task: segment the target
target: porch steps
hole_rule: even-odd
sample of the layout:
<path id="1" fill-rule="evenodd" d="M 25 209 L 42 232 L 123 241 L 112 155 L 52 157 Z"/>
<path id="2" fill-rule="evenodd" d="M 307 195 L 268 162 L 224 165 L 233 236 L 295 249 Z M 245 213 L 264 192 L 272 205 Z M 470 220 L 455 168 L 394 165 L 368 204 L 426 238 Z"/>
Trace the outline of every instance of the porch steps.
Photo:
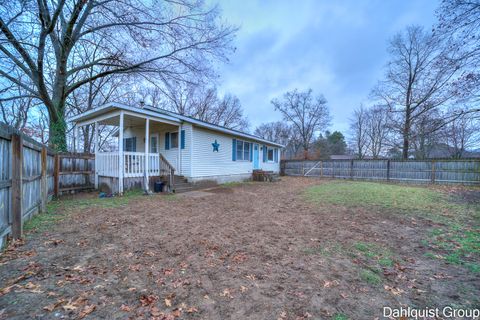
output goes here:
<path id="1" fill-rule="evenodd" d="M 187 192 L 193 190 L 193 184 L 189 182 L 188 181 L 184 176 L 176 175 L 174 175 L 174 192 L 177 193 Z"/>
<path id="2" fill-rule="evenodd" d="M 193 183 L 188 181 L 188 179 L 183 176 L 178 175 L 174 175 L 174 191 L 175 193 L 179 193 L 202 189 L 214 187 L 218 185 L 217 183 L 212 181 L 208 181 Z"/>

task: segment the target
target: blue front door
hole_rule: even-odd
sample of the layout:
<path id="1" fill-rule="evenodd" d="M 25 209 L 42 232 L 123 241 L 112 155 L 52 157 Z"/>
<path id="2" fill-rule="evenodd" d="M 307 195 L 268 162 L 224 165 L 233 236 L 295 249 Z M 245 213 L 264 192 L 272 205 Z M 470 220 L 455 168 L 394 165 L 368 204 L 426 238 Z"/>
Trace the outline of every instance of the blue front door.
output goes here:
<path id="1" fill-rule="evenodd" d="M 259 146 L 258 144 L 254 144 L 253 153 L 253 165 L 254 169 L 259 169 Z"/>

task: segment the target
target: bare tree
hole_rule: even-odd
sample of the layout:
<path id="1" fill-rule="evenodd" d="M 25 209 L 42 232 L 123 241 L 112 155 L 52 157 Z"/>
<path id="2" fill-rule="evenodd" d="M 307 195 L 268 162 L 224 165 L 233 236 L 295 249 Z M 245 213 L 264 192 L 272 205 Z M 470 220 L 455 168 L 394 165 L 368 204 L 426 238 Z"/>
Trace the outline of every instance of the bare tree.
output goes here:
<path id="1" fill-rule="evenodd" d="M 389 119 L 388 110 L 383 106 L 376 105 L 370 108 L 367 113 L 367 128 L 366 133 L 368 141 L 368 148 L 373 158 L 376 159 L 386 152 L 385 148 L 388 146 L 388 138 L 390 130 L 388 125 Z"/>
<path id="2" fill-rule="evenodd" d="M 457 92 L 452 88 L 460 67 L 460 62 L 448 58 L 448 52 L 442 45 L 439 38 L 417 26 L 409 26 L 404 33 L 397 34 L 390 42 L 389 51 L 391 59 L 388 65 L 385 80 L 381 81 L 372 93 L 381 100 L 382 104 L 386 104 L 390 111 L 399 115 L 391 118 L 397 120 L 392 126 L 402 135 L 402 156 L 405 160 L 409 155 L 412 130 L 416 121 L 434 110 L 445 106 L 457 96 Z"/>
<path id="3" fill-rule="evenodd" d="M 438 23 L 434 31 L 438 36 L 446 39 L 445 47 L 448 50 L 450 59 L 458 61 L 462 64 L 462 70 L 461 75 L 455 84 L 460 100 L 464 103 L 473 103 L 467 111 L 468 113 L 475 112 L 479 114 L 480 110 L 477 105 L 480 99 L 480 74 L 479 70 L 480 66 L 480 0 L 442 0 L 439 8 L 437 12 Z"/>
<path id="4" fill-rule="evenodd" d="M 282 99 L 274 99 L 270 102 L 274 105 L 275 109 L 281 112 L 285 121 L 288 121 L 293 127 L 300 137 L 302 146 L 304 153 L 303 157 L 307 159 L 310 146 L 316 133 L 328 126 L 330 122 L 330 117 L 326 99 L 321 95 L 314 97 L 311 88 L 303 92 L 296 90 L 284 94 Z"/>
<path id="5" fill-rule="evenodd" d="M 240 100 L 235 96 L 231 94 L 226 94 L 223 98 L 219 100 L 211 109 L 205 117 L 205 121 L 228 128 L 237 130 L 248 131 L 249 125 L 248 119 L 243 115 L 243 109 L 241 105 Z"/>
<path id="6" fill-rule="evenodd" d="M 217 7 L 209 9 L 204 6 L 203 2 L 183 0 L 154 2 L 135 0 L 57 0 L 47 0 L 35 2 L 19 0 L 13 0 L 0 3 L 0 76 L 7 85 L 13 84 L 25 90 L 27 96 L 41 100 L 48 111 L 49 117 L 50 144 L 60 150 L 66 150 L 66 133 L 65 112 L 67 99 L 76 90 L 84 85 L 101 78 L 116 74 L 155 74 L 164 77 L 181 79 L 184 75 L 193 73 L 201 75 L 211 75 L 211 61 L 218 59 L 223 59 L 231 49 L 230 45 L 235 28 L 218 23 L 219 12 Z M 80 44 L 98 43 L 100 39 L 105 39 L 96 59 L 86 63 L 77 58 L 83 54 Z M 11 76 L 14 71 L 23 74 L 22 78 Z M 93 67 L 94 73 L 89 75 L 85 70 Z"/>
<path id="7" fill-rule="evenodd" d="M 267 140 L 276 142 L 285 146 L 282 150 L 282 157 L 288 159 L 296 157 L 301 146 L 298 136 L 295 135 L 295 132 L 292 127 L 284 122 L 280 121 L 275 122 L 263 123 L 255 129 L 254 134 L 255 135 L 262 138 Z"/>
<path id="8" fill-rule="evenodd" d="M 367 133 L 368 117 L 368 111 L 362 104 L 358 109 L 354 110 L 353 116 L 350 120 L 351 141 L 350 143 L 356 155 L 359 159 L 363 159 L 366 155 L 369 144 Z"/>
<path id="9" fill-rule="evenodd" d="M 465 114 L 449 123 L 442 131 L 442 137 L 452 149 L 451 156 L 455 158 L 461 158 L 465 156 L 466 151 L 478 145 L 480 141 L 480 123 L 478 119 L 468 114 Z"/>

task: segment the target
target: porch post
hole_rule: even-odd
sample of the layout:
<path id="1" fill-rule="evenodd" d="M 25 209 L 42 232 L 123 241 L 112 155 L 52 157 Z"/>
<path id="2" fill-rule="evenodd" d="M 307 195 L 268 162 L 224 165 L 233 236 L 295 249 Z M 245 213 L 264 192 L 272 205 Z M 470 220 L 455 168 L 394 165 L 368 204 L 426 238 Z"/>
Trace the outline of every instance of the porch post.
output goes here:
<path id="1" fill-rule="evenodd" d="M 119 152 L 119 171 L 118 175 L 119 181 L 118 185 L 119 187 L 119 194 L 121 194 L 122 195 L 124 190 L 123 181 L 125 167 L 124 166 L 124 156 L 123 147 L 124 125 L 124 115 L 123 111 L 120 112 L 119 129 L 119 138 L 118 142 L 119 144 L 118 148 Z"/>
<path id="2" fill-rule="evenodd" d="M 95 122 L 94 125 L 94 145 L 95 165 L 95 189 L 98 189 L 99 178 L 98 175 L 98 152 L 99 148 L 98 135 L 98 122 Z"/>
<path id="3" fill-rule="evenodd" d="M 144 172 L 145 179 L 145 190 L 148 194 L 149 190 L 149 118 L 146 118 L 145 135 L 145 169 L 144 167 L 145 173 Z"/>
<path id="4" fill-rule="evenodd" d="M 182 125 L 180 124 L 178 128 L 178 133 L 177 138 L 178 136 L 178 149 L 177 166 L 177 171 L 180 176 L 181 174 L 181 133 Z"/>

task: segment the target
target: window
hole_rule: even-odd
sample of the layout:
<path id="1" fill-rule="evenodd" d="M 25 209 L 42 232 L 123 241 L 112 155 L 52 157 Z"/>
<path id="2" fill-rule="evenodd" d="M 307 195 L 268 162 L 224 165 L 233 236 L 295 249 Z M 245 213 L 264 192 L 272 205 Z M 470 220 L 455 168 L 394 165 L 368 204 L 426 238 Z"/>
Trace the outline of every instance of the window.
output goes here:
<path id="1" fill-rule="evenodd" d="M 170 137 L 170 148 L 178 148 L 178 132 L 171 132 Z"/>
<path id="2" fill-rule="evenodd" d="M 250 161 L 251 143 L 240 140 L 237 140 L 236 159 L 237 160 L 243 160 Z"/>
<path id="3" fill-rule="evenodd" d="M 267 159 L 268 161 L 272 161 L 273 163 L 274 159 L 274 149 L 270 148 L 267 148 Z"/>
<path id="4" fill-rule="evenodd" d="M 150 137 L 150 153 L 158 153 L 158 135 L 153 135 L 151 136 Z"/>
<path id="5" fill-rule="evenodd" d="M 123 147 L 124 147 L 124 151 L 129 152 L 136 152 L 136 137 L 131 137 L 129 138 L 124 138 L 124 142 Z"/>

